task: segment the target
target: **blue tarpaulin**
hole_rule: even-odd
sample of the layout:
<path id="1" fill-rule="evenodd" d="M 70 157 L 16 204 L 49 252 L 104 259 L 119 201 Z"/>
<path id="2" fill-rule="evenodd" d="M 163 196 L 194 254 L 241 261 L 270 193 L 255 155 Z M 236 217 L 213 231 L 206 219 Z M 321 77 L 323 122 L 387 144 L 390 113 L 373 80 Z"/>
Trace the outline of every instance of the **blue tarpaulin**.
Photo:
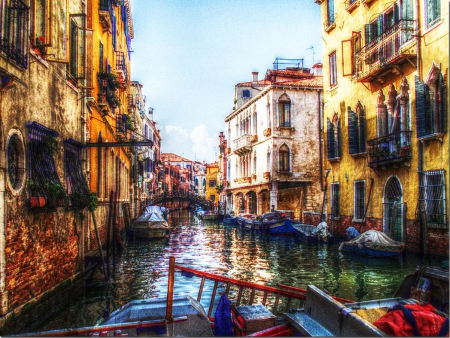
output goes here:
<path id="1" fill-rule="evenodd" d="M 220 336 L 225 337 L 234 336 L 232 329 L 231 312 L 230 304 L 231 304 L 230 300 L 223 294 L 220 299 L 215 313 L 214 336 Z"/>

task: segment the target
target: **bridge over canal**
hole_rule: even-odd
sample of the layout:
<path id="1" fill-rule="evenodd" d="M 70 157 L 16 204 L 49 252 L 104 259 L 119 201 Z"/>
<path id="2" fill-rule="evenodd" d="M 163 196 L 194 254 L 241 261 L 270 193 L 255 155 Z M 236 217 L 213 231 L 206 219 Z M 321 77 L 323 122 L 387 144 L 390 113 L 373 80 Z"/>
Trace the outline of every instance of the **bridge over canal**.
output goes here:
<path id="1" fill-rule="evenodd" d="M 212 201 L 207 200 L 203 197 L 193 193 L 180 191 L 181 192 L 167 192 L 157 195 L 153 195 L 147 199 L 147 205 L 149 204 L 162 205 L 170 209 L 187 209 L 191 205 L 200 205 L 203 209 L 208 210 L 212 210 Z"/>

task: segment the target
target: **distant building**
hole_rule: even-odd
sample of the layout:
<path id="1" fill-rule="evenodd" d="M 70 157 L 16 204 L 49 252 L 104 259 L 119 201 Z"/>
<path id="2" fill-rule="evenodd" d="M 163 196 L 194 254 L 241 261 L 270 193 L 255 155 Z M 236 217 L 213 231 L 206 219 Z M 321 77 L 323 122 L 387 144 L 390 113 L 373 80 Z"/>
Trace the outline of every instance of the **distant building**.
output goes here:
<path id="1" fill-rule="evenodd" d="M 218 193 L 216 187 L 216 186 L 218 182 L 218 164 L 216 161 L 215 163 L 209 164 L 206 165 L 206 194 L 205 196 L 206 200 L 210 200 L 214 203 L 212 204 L 217 206 L 218 200 Z"/>
<path id="2" fill-rule="evenodd" d="M 233 211 L 237 213 L 247 212 L 261 214 L 272 209 L 285 210 L 292 210 L 297 218 L 302 218 L 305 211 L 320 211 L 322 197 L 322 169 L 321 164 L 322 144 L 320 128 L 322 121 L 322 75 L 298 66 L 281 69 L 267 70 L 264 80 L 258 80 L 256 72 L 252 73 L 252 82 L 238 83 L 235 87 L 235 110 L 225 118 L 227 129 L 227 146 L 225 154 L 227 158 L 227 212 Z M 321 69 L 321 65 L 317 64 L 315 70 Z"/>

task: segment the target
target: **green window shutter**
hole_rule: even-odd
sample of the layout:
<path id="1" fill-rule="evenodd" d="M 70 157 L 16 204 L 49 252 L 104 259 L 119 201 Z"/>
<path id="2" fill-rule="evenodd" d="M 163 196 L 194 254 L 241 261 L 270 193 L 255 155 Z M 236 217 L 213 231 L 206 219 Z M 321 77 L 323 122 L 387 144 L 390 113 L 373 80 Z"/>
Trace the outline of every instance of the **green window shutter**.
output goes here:
<path id="1" fill-rule="evenodd" d="M 427 135 L 426 126 L 426 111 L 425 88 L 425 84 L 419 80 L 419 78 L 415 75 L 415 89 L 416 117 L 416 121 L 417 137 L 419 138 L 423 137 Z"/>
<path id="2" fill-rule="evenodd" d="M 359 153 L 366 152 L 366 122 L 364 110 L 360 112 L 359 121 Z"/>
<path id="3" fill-rule="evenodd" d="M 359 153 L 358 144 L 358 131 L 357 116 L 355 112 L 350 109 L 348 109 L 348 133 L 349 153 L 351 154 L 355 154 Z"/>
<path id="4" fill-rule="evenodd" d="M 365 44 L 367 45 L 371 40 L 371 26 L 370 24 L 366 24 L 365 27 Z"/>
<path id="5" fill-rule="evenodd" d="M 336 149 L 336 157 L 341 157 L 342 152 L 341 151 L 341 131 L 340 127 L 339 118 L 336 123 L 337 124 L 336 129 L 337 127 L 337 138 L 335 147 Z"/>
<path id="6" fill-rule="evenodd" d="M 446 82 L 441 73 L 439 78 L 440 86 L 440 96 L 439 111 L 440 117 L 439 115 L 440 127 L 440 132 L 445 133 L 447 132 L 447 117 L 448 113 L 447 104 L 447 89 Z"/>
<path id="7" fill-rule="evenodd" d="M 328 155 L 328 159 L 331 159 L 335 158 L 335 150 L 334 152 L 335 147 L 334 130 L 334 126 L 329 119 L 327 122 L 327 138 L 328 144 L 327 142 Z"/>

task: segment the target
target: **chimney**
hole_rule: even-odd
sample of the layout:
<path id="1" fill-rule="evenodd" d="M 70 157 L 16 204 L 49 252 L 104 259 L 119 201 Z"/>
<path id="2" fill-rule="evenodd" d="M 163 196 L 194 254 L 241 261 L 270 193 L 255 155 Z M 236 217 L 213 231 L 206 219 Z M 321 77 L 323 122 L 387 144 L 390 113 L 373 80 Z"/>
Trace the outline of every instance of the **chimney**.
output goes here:
<path id="1" fill-rule="evenodd" d="M 253 84 L 257 84 L 258 82 L 258 72 L 252 72 L 252 80 Z"/>
<path id="2" fill-rule="evenodd" d="M 317 76 L 321 76 L 323 75 L 322 70 L 323 66 L 321 62 L 317 63 L 312 66 L 313 72 L 314 75 Z"/>
<path id="3" fill-rule="evenodd" d="M 219 137 L 219 144 L 222 144 L 224 140 L 224 133 L 222 132 L 220 132 Z"/>

